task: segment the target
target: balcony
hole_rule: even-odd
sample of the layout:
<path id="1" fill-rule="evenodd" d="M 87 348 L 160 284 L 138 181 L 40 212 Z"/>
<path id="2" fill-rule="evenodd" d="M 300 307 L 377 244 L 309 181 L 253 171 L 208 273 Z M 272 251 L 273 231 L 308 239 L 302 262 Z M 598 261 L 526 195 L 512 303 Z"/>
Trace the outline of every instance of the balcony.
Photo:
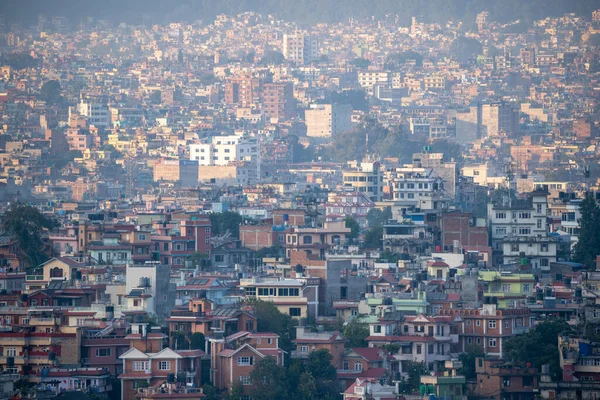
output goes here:
<path id="1" fill-rule="evenodd" d="M 310 351 L 300 351 L 292 350 L 291 353 L 291 358 L 303 358 L 301 359 L 307 358 L 309 357 Z"/>
<path id="2" fill-rule="evenodd" d="M 59 319 L 54 317 L 31 317 L 29 321 L 30 326 L 31 325 L 40 326 L 50 326 L 59 325 L 60 323 Z"/>
<path id="3" fill-rule="evenodd" d="M 193 369 L 190 369 L 186 370 L 186 377 L 189 378 L 195 378 L 197 374 L 197 371 Z"/>
<path id="4" fill-rule="evenodd" d="M 512 333 L 516 335 L 525 333 L 529 331 L 529 328 L 527 327 L 520 326 L 518 327 L 513 327 L 512 332 Z"/>
<path id="5" fill-rule="evenodd" d="M 44 279 L 43 275 L 26 275 L 26 281 L 43 281 Z"/>

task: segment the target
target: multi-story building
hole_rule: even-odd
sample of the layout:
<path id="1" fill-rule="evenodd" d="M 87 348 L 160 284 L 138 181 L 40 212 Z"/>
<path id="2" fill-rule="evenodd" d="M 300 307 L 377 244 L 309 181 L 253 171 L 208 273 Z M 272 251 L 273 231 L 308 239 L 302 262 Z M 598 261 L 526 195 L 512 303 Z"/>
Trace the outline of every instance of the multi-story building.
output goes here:
<path id="1" fill-rule="evenodd" d="M 291 358 L 307 359 L 310 355 L 310 353 L 317 350 L 326 349 L 332 356 L 331 364 L 337 369 L 343 369 L 342 357 L 345 351 L 345 344 L 346 340 L 340 332 L 334 331 L 330 332 L 328 331 L 312 332 L 310 328 L 301 324 L 296 329 L 296 339 L 292 340 L 296 346 L 296 350 L 292 350 L 291 354 Z"/>
<path id="2" fill-rule="evenodd" d="M 157 182 L 165 181 L 172 182 L 178 182 L 183 187 L 193 188 L 198 186 L 199 176 L 199 162 L 194 159 L 190 160 L 168 159 L 163 159 L 155 163 L 153 171 L 154 175 L 154 181 Z"/>
<path id="3" fill-rule="evenodd" d="M 317 37 L 301 32 L 297 31 L 291 34 L 284 34 L 283 39 L 283 54 L 285 59 L 296 65 L 303 65 L 308 64 L 316 60 L 319 56 L 319 42 Z"/>
<path id="4" fill-rule="evenodd" d="M 258 138 L 249 136 L 229 135 L 231 136 L 214 136 L 207 139 L 199 144 L 192 144 L 189 146 L 190 156 L 190 160 L 197 161 L 200 167 L 207 166 L 225 166 L 233 164 L 238 161 L 251 163 L 256 169 L 257 176 L 260 176 L 260 143 Z"/>
<path id="5" fill-rule="evenodd" d="M 293 84 L 289 82 L 285 83 L 264 83 L 261 93 L 261 101 L 263 112 L 266 118 L 275 119 L 281 121 L 291 117 L 293 113 L 294 107 Z"/>
<path id="6" fill-rule="evenodd" d="M 250 298 L 255 298 L 271 302 L 283 313 L 291 316 L 295 318 L 306 318 L 308 315 L 308 306 L 309 300 L 304 292 L 304 285 L 299 281 L 295 279 L 259 278 L 240 279 L 240 288 L 244 289 L 244 294 Z M 317 299 L 312 298 L 313 302 Z"/>
<path id="7" fill-rule="evenodd" d="M 505 353 L 506 342 L 512 337 L 528 331 L 533 325 L 530 310 L 526 308 L 498 309 L 495 304 L 484 304 L 482 308 L 476 309 L 440 309 L 439 316 L 451 317 L 454 321 L 455 326 L 451 333 L 459 335 L 458 350 L 464 352 L 468 347 L 473 345 L 481 347 L 487 355 L 502 358 Z"/>
<path id="8" fill-rule="evenodd" d="M 503 360 L 484 358 L 476 358 L 475 363 L 475 371 L 477 375 L 477 384 L 474 391 L 477 396 L 483 398 L 497 400 L 510 400 L 535 399 L 538 395 L 538 369 L 527 366 L 518 366 L 510 364 Z"/>
<path id="9" fill-rule="evenodd" d="M 432 168 L 425 168 L 421 167 L 407 166 L 388 171 L 387 180 L 388 185 L 392 194 L 392 198 L 396 201 L 402 202 L 402 204 L 410 204 L 421 210 L 441 210 L 447 208 L 447 204 L 450 199 L 445 191 L 446 183 L 442 178 L 435 174 Z"/>
<path id="10" fill-rule="evenodd" d="M 144 311 L 156 315 L 161 322 L 169 316 L 170 310 L 175 306 L 175 285 L 170 282 L 170 270 L 169 266 L 158 262 L 150 262 L 142 265 L 128 264 L 126 268 L 126 293 L 127 309 L 130 311 Z"/>
<path id="11" fill-rule="evenodd" d="M 324 259 L 326 251 L 331 247 L 345 244 L 346 237 L 350 232 L 350 228 L 346 228 L 344 220 L 335 222 L 325 222 L 322 227 L 293 227 L 286 235 L 285 239 L 286 255 L 290 258 L 290 253 L 295 250 L 304 251 L 308 256 L 312 255 Z"/>
<path id="12" fill-rule="evenodd" d="M 548 205 L 546 192 L 539 190 L 530 193 L 526 200 L 514 200 L 506 199 L 503 204 L 488 204 L 488 222 L 494 256 L 493 265 L 522 263 L 529 264 L 534 268 L 547 269 L 551 262 L 556 261 L 556 239 L 549 237 L 547 231 L 547 221 Z"/>
<path id="13" fill-rule="evenodd" d="M 381 200 L 383 192 L 383 176 L 380 170 L 380 166 L 379 162 L 364 162 L 360 163 L 356 162 L 351 162 L 342 172 L 344 187 L 348 187 L 355 188 L 356 191 L 366 193 L 371 200 L 375 202 Z"/>
<path id="14" fill-rule="evenodd" d="M 481 117 L 481 132 L 480 137 L 496 137 L 502 132 L 506 133 L 508 136 L 512 136 L 518 132 L 518 112 L 508 105 L 503 103 L 492 103 L 490 104 L 482 104 L 480 109 Z"/>
<path id="15" fill-rule="evenodd" d="M 310 109 L 305 111 L 305 118 L 307 130 L 307 136 L 312 137 L 333 138 L 339 134 L 351 130 L 352 126 L 351 120 L 352 108 L 350 105 L 342 104 L 319 104 L 315 105 L 311 105 Z"/>
<path id="16" fill-rule="evenodd" d="M 108 107 L 105 103 L 93 101 L 84 101 L 83 98 L 77 106 L 77 110 L 80 115 L 87 117 L 88 125 L 92 125 L 98 128 L 107 128 L 111 126 L 111 113 Z"/>
<path id="17" fill-rule="evenodd" d="M 255 77 L 249 74 L 242 74 L 231 78 L 226 82 L 224 90 L 224 99 L 226 104 L 236 104 L 242 107 L 249 107 L 258 103 L 260 96 L 260 91 L 262 82 L 259 77 Z"/>
<path id="18" fill-rule="evenodd" d="M 247 387 L 252 385 L 251 375 L 257 361 L 266 357 L 273 357 L 280 366 L 284 366 L 284 351 L 279 348 L 279 336 L 272 333 L 252 333 L 245 331 L 241 331 L 224 338 L 222 331 L 209 339 L 210 343 L 211 370 L 210 375 L 211 382 L 217 389 L 229 391 L 235 382 Z"/>
<path id="19" fill-rule="evenodd" d="M 365 70 L 361 71 L 358 71 L 358 82 L 360 87 L 366 90 L 368 94 L 373 94 L 373 90 L 375 85 L 390 85 L 392 80 L 391 72 L 387 71 L 382 71 Z"/>
<path id="20" fill-rule="evenodd" d="M 484 285 L 484 296 L 494 299 L 499 309 L 519 307 L 525 307 L 527 303 L 527 298 L 533 296 L 536 283 L 534 275 L 530 273 L 504 272 L 496 271 L 479 271 L 479 279 Z"/>

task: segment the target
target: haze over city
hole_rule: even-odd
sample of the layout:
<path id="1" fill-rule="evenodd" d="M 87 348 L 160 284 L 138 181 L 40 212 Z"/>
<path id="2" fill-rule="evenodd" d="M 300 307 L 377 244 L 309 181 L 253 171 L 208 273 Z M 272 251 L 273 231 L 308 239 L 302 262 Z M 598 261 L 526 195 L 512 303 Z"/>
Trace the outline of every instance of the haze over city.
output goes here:
<path id="1" fill-rule="evenodd" d="M 0 3 L 0 399 L 14 399 L 351 400 L 463 400 L 596 399 L 600 394 L 600 5 L 597 1 L 378 0 L 236 1 L 70 1 L 11 0 Z"/>

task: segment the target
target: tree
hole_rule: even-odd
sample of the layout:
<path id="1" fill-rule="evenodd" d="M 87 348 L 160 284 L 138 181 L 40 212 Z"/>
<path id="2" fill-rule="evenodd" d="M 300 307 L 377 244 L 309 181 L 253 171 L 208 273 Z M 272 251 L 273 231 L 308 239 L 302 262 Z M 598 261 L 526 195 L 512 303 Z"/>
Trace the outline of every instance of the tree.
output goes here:
<path id="1" fill-rule="evenodd" d="M 349 239 L 356 239 L 358 236 L 360 232 L 360 226 L 358 222 L 352 217 L 351 216 L 347 216 L 344 221 L 345 221 L 345 227 L 352 229 L 350 230 L 352 231 L 345 236 Z"/>
<path id="2" fill-rule="evenodd" d="M 505 358 L 524 365 L 530 363 L 532 366 L 541 370 L 541 366 L 545 364 L 549 364 L 551 369 L 551 374 L 558 380 L 562 375 L 562 370 L 560 366 L 558 343 L 558 335 L 568 334 L 572 329 L 565 320 L 552 319 L 541 322 L 528 332 L 524 334 L 510 338 L 505 345 L 505 350 L 506 354 Z"/>
<path id="3" fill-rule="evenodd" d="M 343 331 L 343 336 L 348 340 L 347 344 L 350 348 L 357 347 L 366 347 L 367 343 L 365 339 L 369 336 L 369 327 L 367 323 L 361 321 L 359 315 L 348 322 Z"/>
<path id="4" fill-rule="evenodd" d="M 268 51 L 259 62 L 260 65 L 280 65 L 284 63 L 285 62 L 285 58 L 283 54 L 281 52 L 277 51 Z"/>
<path id="5" fill-rule="evenodd" d="M 47 104 L 52 105 L 62 102 L 61 90 L 61 86 L 59 82 L 55 80 L 51 80 L 44 83 L 41 88 L 39 95 L 39 99 L 46 102 Z"/>
<path id="6" fill-rule="evenodd" d="M 391 207 L 385 207 L 384 210 L 377 208 L 372 208 L 368 213 L 366 218 L 368 223 L 369 228 L 374 228 L 383 226 L 386 222 L 392 218 L 392 214 Z"/>
<path id="7" fill-rule="evenodd" d="M 242 384 L 238 381 L 234 382 L 229 391 L 229 395 L 227 397 L 228 400 L 240 400 L 241 397 L 244 396 L 244 388 Z"/>
<path id="8" fill-rule="evenodd" d="M 249 391 L 251 396 L 254 400 L 262 400 L 283 399 L 288 395 L 288 391 L 286 375 L 284 368 L 276 363 L 275 358 L 268 356 L 261 359 L 256 362 L 253 370 L 250 375 L 252 387 Z"/>
<path id="9" fill-rule="evenodd" d="M 179 64 L 183 64 L 184 60 L 183 50 L 179 49 L 178 54 L 178 62 Z"/>
<path id="10" fill-rule="evenodd" d="M 208 254 L 199 252 L 194 252 L 188 257 L 188 261 L 190 261 L 193 268 L 199 268 L 204 271 L 210 264 L 210 257 Z"/>
<path id="11" fill-rule="evenodd" d="M 227 211 L 223 213 L 211 213 L 210 216 L 211 223 L 213 236 L 224 235 L 228 230 L 235 238 L 239 237 L 239 227 L 243 220 L 242 216 L 235 212 Z"/>
<path id="12" fill-rule="evenodd" d="M 184 350 L 189 349 L 189 342 L 184 332 L 174 331 L 172 334 L 172 340 L 173 346 L 175 350 Z"/>
<path id="13" fill-rule="evenodd" d="M 200 332 L 196 332 L 190 336 L 190 348 L 194 350 L 200 350 L 205 351 L 205 335 Z"/>
<path id="14" fill-rule="evenodd" d="M 203 400 L 220 400 L 222 399 L 217 389 L 212 385 L 208 383 L 207 383 L 202 386 L 202 391 L 204 395 Z"/>
<path id="15" fill-rule="evenodd" d="M 369 248 L 381 248 L 381 242 L 383 235 L 383 227 L 376 227 L 371 229 L 370 229 L 365 233 L 364 242 L 364 247 Z"/>
<path id="16" fill-rule="evenodd" d="M 49 217 L 43 214 L 35 207 L 21 203 L 15 203 L 6 211 L 3 217 L 3 221 L 4 230 L 10 234 L 16 241 L 22 253 L 28 261 L 30 267 L 36 267 L 48 259 L 47 255 L 44 252 L 44 247 L 42 237 L 44 233 L 59 226 L 58 222 L 53 217 Z"/>
<path id="17" fill-rule="evenodd" d="M 600 254 L 600 208 L 594 197 L 594 193 L 587 193 L 585 198 L 580 204 L 581 217 L 578 222 L 580 227 L 579 239 L 573 250 L 573 260 L 584 264 L 587 269 L 595 269 L 595 264 L 596 256 Z"/>
<path id="18" fill-rule="evenodd" d="M 278 257 L 283 255 L 284 253 L 284 249 L 282 246 L 276 245 L 275 246 L 267 247 L 261 249 L 256 252 L 256 258 L 263 259 L 261 258 L 270 257 Z"/>
<path id="19" fill-rule="evenodd" d="M 162 95 L 160 90 L 155 90 L 151 93 L 150 98 L 150 102 L 153 104 L 157 105 L 161 104 L 161 99 Z"/>
<path id="20" fill-rule="evenodd" d="M 355 58 L 351 60 L 350 59 L 349 63 L 354 66 L 361 69 L 365 69 L 369 67 L 371 64 L 372 63 L 368 60 L 363 58 Z"/>
<path id="21" fill-rule="evenodd" d="M 476 374 L 475 370 L 476 366 L 476 358 L 485 356 L 485 352 L 484 352 L 482 347 L 477 345 L 470 345 L 464 350 L 467 350 L 459 355 L 459 359 L 462 363 L 461 374 L 465 376 L 467 380 L 476 378 Z"/>
<path id="22" fill-rule="evenodd" d="M 295 339 L 295 328 L 297 321 L 293 320 L 290 315 L 281 313 L 275 305 L 271 302 L 253 298 L 245 301 L 245 303 L 253 307 L 255 316 L 257 317 L 257 332 L 271 332 L 279 335 L 279 342 L 282 349 L 289 352 L 293 349 L 291 340 Z"/>
<path id="23" fill-rule="evenodd" d="M 420 363 L 415 361 L 409 361 L 404 364 L 404 371 L 409 377 L 403 381 L 400 386 L 400 393 L 413 393 L 419 389 L 421 376 L 427 374 L 427 370 L 424 363 Z"/>
<path id="24" fill-rule="evenodd" d="M 306 368 L 306 369 L 314 378 L 317 398 L 322 399 L 337 399 L 339 392 L 338 388 L 336 384 L 336 368 L 331 364 L 333 357 L 327 349 L 319 349 L 310 353 Z"/>
<path id="25" fill-rule="evenodd" d="M 298 386 L 295 392 L 297 400 L 315 400 L 319 399 L 317 391 L 317 387 L 315 378 L 310 372 L 305 372 L 301 374 Z"/>

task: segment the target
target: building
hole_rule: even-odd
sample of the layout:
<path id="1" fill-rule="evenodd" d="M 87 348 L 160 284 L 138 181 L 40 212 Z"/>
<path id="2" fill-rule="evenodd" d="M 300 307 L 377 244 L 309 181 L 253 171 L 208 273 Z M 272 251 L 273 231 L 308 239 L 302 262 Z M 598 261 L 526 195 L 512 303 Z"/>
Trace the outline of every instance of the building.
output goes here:
<path id="1" fill-rule="evenodd" d="M 556 239 L 548 236 L 548 231 L 547 219 L 548 211 L 547 192 L 540 190 L 529 193 L 527 200 L 515 200 L 505 199 L 502 204 L 488 204 L 488 221 L 493 252 L 493 265 L 520 264 L 528 264 L 535 268 L 547 269 L 551 262 L 556 262 L 557 243 Z"/>
<path id="2" fill-rule="evenodd" d="M 293 84 L 290 82 L 286 83 L 264 83 L 261 93 L 261 103 L 265 117 L 281 121 L 290 118 L 293 114 L 294 108 Z"/>
<path id="3" fill-rule="evenodd" d="M 202 172 L 200 175 L 201 179 L 204 175 L 203 167 L 212 166 L 222 166 L 236 165 L 240 162 L 247 163 L 255 170 L 256 178 L 260 177 L 260 143 L 258 138 L 250 136 L 231 135 L 227 136 L 214 136 L 210 137 L 199 144 L 191 144 L 189 147 L 189 159 L 197 162 Z"/>
<path id="4" fill-rule="evenodd" d="M 331 364 L 338 370 L 343 369 L 342 357 L 345 351 L 345 344 L 346 340 L 341 333 L 336 331 L 330 332 L 322 331 L 316 332 L 312 332 L 310 327 L 304 326 L 302 322 L 296 329 L 296 339 L 292 340 L 296 346 L 296 350 L 292 350 L 291 354 L 291 358 L 308 359 L 310 353 L 317 350 L 326 349 L 332 356 Z"/>
<path id="5" fill-rule="evenodd" d="M 199 162 L 195 160 L 190 160 L 168 159 L 163 158 L 161 161 L 155 163 L 153 174 L 155 182 L 167 181 L 168 182 L 175 182 L 180 183 L 181 187 L 194 188 L 198 186 L 199 178 Z"/>
<path id="6" fill-rule="evenodd" d="M 125 299 L 128 311 L 144 311 L 157 316 L 159 321 L 164 321 L 169 315 L 170 311 L 175 305 L 175 285 L 170 282 L 170 266 L 156 262 L 149 262 L 145 264 L 127 264 L 126 269 L 126 294 Z"/>
<path id="7" fill-rule="evenodd" d="M 311 137 L 332 138 L 340 134 L 352 129 L 351 117 L 352 113 L 352 106 L 345 104 L 315 104 L 305 111 L 305 118 L 307 130 L 307 136 Z"/>
<path id="8" fill-rule="evenodd" d="M 318 59 L 319 55 L 319 42 L 317 37 L 309 35 L 303 32 L 297 31 L 291 34 L 284 34 L 283 39 L 283 54 L 285 59 L 296 65 L 303 65 L 308 64 Z"/>
<path id="9" fill-rule="evenodd" d="M 474 391 L 477 396 L 481 398 L 500 400 L 532 400 L 538 398 L 538 369 L 527 366 L 516 366 L 503 360 L 483 358 L 476 358 L 475 364 L 475 369 L 477 376 L 477 384 Z"/>
<path id="10" fill-rule="evenodd" d="M 88 101 L 84 101 L 83 98 L 77 106 L 77 112 L 82 116 L 88 117 L 87 118 L 88 127 L 92 125 L 98 128 L 107 128 L 111 126 L 111 113 L 108 106 L 104 102 Z"/>
<path id="11" fill-rule="evenodd" d="M 510 106 L 503 103 L 492 103 L 490 104 L 482 104 L 480 107 L 481 119 L 481 134 L 478 136 L 483 138 L 492 137 L 497 137 L 502 132 L 509 136 L 514 136 L 518 131 L 518 117 L 519 113 Z"/>
<path id="12" fill-rule="evenodd" d="M 299 281 L 295 279 L 256 278 L 240 279 L 240 288 L 243 289 L 245 296 L 271 302 L 278 308 L 280 312 L 287 314 L 295 318 L 308 318 L 308 305 L 309 299 L 305 296 L 304 289 L 304 285 Z"/>
<path id="13" fill-rule="evenodd" d="M 480 346 L 488 356 L 503 358 L 506 341 L 512 337 L 527 332 L 533 325 L 529 308 L 498 309 L 495 304 L 484 304 L 482 308 L 476 309 L 440 309 L 439 315 L 453 318 L 456 329 L 452 331 L 459 336 L 458 351 L 464 352 L 470 345 Z"/>
<path id="14" fill-rule="evenodd" d="M 349 163 L 349 166 L 342 171 L 342 178 L 344 187 L 352 188 L 356 191 L 366 193 L 369 198 L 374 202 L 381 201 L 383 190 L 383 176 L 380 170 L 380 163 L 375 161 L 376 162 L 364 162 L 360 163 L 356 162 Z"/>

